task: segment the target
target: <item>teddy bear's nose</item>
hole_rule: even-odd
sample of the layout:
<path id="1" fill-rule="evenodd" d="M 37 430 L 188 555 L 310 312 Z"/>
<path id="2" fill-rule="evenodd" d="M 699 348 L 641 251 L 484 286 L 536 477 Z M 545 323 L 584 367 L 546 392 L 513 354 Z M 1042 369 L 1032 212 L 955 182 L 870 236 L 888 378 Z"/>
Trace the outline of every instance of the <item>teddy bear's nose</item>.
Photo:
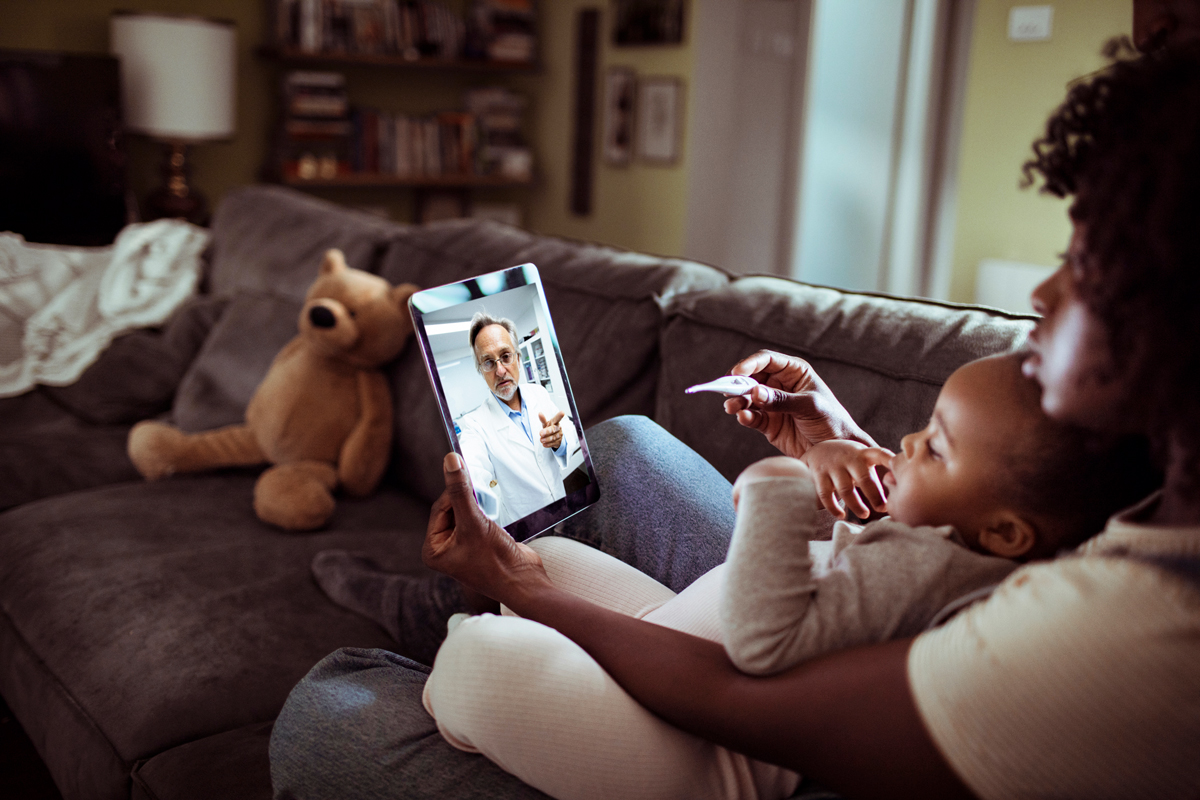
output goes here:
<path id="1" fill-rule="evenodd" d="M 314 306 L 309 313 L 310 321 L 314 326 L 322 328 L 330 328 L 334 327 L 336 323 L 336 319 L 333 313 L 327 308 L 323 306 Z"/>

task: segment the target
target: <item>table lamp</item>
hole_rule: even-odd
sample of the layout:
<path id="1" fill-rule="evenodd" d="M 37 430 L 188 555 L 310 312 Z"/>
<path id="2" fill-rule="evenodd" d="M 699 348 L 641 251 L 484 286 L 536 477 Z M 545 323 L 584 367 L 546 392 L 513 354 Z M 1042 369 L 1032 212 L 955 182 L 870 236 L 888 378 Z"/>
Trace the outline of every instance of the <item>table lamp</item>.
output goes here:
<path id="1" fill-rule="evenodd" d="M 236 33 L 234 22 L 189 16 L 117 11 L 110 18 L 111 52 L 122 61 L 122 101 L 126 130 L 162 141 L 165 145 L 164 184 L 148 197 L 145 218 L 178 217 L 202 224 L 208 216 L 204 196 L 188 184 L 187 150 L 190 145 L 231 138 L 235 131 Z"/>

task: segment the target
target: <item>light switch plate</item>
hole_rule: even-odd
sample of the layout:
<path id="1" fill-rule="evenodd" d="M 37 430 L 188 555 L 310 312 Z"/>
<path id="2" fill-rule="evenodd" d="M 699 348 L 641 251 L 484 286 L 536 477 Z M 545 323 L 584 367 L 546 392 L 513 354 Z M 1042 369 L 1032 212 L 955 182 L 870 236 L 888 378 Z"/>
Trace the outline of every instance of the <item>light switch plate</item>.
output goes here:
<path id="1" fill-rule="evenodd" d="M 1043 41 L 1051 38 L 1054 6 L 1048 5 L 1040 6 L 1015 6 L 1010 9 L 1008 31 L 1009 40 L 1020 42 L 1037 41 Z"/>

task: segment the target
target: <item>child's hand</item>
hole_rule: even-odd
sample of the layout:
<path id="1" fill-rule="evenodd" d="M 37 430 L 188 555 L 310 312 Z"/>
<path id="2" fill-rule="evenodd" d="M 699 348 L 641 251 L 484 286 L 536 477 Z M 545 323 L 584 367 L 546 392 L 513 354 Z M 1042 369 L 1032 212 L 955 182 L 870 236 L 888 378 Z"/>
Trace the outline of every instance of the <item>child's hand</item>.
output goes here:
<path id="1" fill-rule="evenodd" d="M 829 440 L 810 447 L 802 459 L 812 473 L 820 504 L 838 519 L 846 519 L 846 511 L 861 519 L 868 519 L 872 510 L 886 512 L 885 492 L 875 467 L 887 467 L 894 453 L 883 448 L 866 446 L 857 442 L 845 440 Z"/>
<path id="2" fill-rule="evenodd" d="M 733 487 L 733 501 L 735 512 L 738 507 L 742 487 L 746 481 L 759 478 L 772 477 L 798 477 L 806 479 L 813 479 L 810 471 L 801 460 L 785 456 L 767 457 L 752 464 L 740 473 Z"/>

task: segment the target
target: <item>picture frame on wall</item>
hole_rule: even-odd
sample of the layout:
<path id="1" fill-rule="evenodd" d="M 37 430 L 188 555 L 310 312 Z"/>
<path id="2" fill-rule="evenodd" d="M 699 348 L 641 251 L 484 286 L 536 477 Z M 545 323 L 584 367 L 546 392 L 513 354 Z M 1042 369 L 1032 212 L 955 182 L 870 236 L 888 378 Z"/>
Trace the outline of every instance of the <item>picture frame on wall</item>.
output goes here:
<path id="1" fill-rule="evenodd" d="M 621 67 L 610 67 L 605 74 L 604 89 L 602 153 L 604 161 L 611 166 L 627 166 L 633 158 L 635 130 L 635 110 L 637 98 L 637 75 L 632 69 Z"/>
<path id="2" fill-rule="evenodd" d="M 640 160 L 653 164 L 670 165 L 677 163 L 680 156 L 683 120 L 683 80 L 673 77 L 647 77 L 638 82 L 638 99 L 636 113 L 637 143 L 637 155 Z"/>
<path id="3" fill-rule="evenodd" d="M 677 45 L 683 42 L 685 0 L 612 0 L 614 25 L 613 34 L 614 43 L 619 46 L 664 45 Z"/>

